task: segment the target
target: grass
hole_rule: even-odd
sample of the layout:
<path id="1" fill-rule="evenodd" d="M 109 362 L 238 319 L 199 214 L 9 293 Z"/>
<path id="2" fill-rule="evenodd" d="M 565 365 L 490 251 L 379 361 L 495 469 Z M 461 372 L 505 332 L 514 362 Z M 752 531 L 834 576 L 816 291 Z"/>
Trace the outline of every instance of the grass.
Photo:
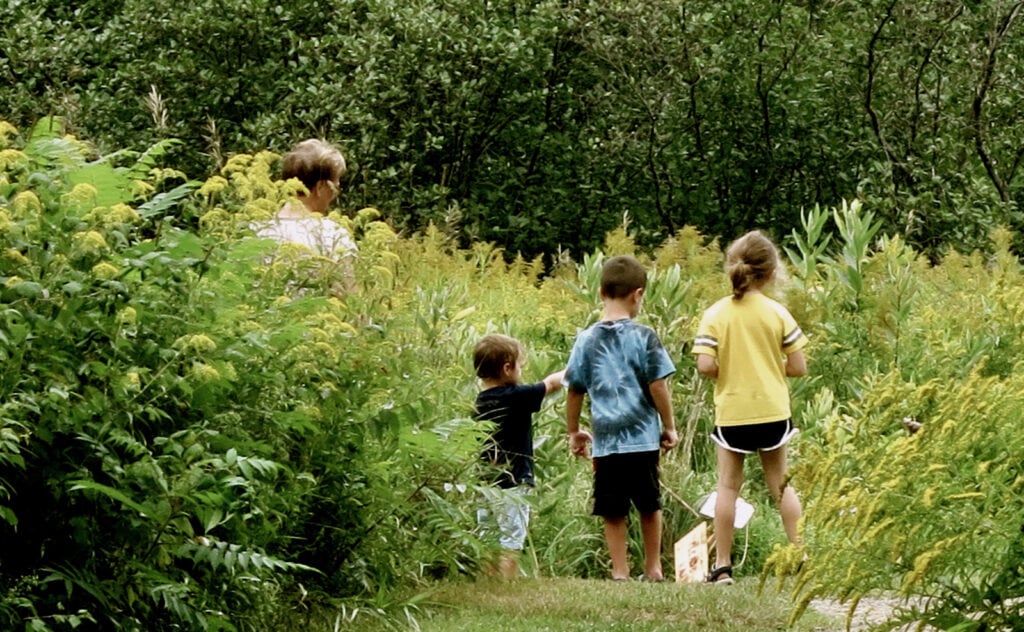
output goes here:
<path id="1" fill-rule="evenodd" d="M 414 621 L 399 625 L 359 616 L 339 629 L 367 632 L 374 630 L 419 630 L 423 632 L 566 632 L 600 630 L 629 632 L 714 630 L 718 632 L 816 631 L 845 629 L 844 623 L 809 611 L 791 628 L 787 625 L 793 608 L 786 591 L 779 592 L 771 584 L 759 595 L 757 578 L 740 578 L 735 585 L 726 587 L 701 584 L 654 584 L 638 582 L 618 583 L 609 581 L 560 578 L 526 578 L 513 581 L 494 579 L 439 584 L 413 614 Z"/>

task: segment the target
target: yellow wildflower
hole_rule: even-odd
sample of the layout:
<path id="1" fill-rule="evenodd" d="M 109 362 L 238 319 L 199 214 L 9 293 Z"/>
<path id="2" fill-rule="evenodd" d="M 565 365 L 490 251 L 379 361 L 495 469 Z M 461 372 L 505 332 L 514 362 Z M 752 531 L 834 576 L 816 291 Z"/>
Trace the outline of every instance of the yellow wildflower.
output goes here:
<path id="1" fill-rule="evenodd" d="M 130 184 L 130 191 L 135 199 L 144 198 L 155 192 L 155 187 L 151 184 L 143 180 L 132 180 Z"/>
<path id="2" fill-rule="evenodd" d="M 139 388 L 141 382 L 139 373 L 136 371 L 130 371 L 125 374 L 124 379 L 124 386 L 129 389 L 133 390 Z"/>
<path id="3" fill-rule="evenodd" d="M 0 171 L 4 170 L 22 163 L 27 162 L 28 156 L 21 151 L 13 149 L 4 149 L 0 151 Z"/>
<path id="4" fill-rule="evenodd" d="M 197 362 L 192 364 L 191 376 L 201 383 L 209 383 L 217 381 L 221 379 L 220 373 L 211 365 L 199 362 Z"/>
<path id="5" fill-rule="evenodd" d="M 5 287 L 9 288 L 13 288 L 23 282 L 23 279 L 17 276 L 11 276 L 6 279 L 5 283 Z"/>
<path id="6" fill-rule="evenodd" d="M 24 216 L 41 213 L 43 209 L 41 202 L 34 192 L 30 191 L 22 191 L 15 196 L 11 202 L 11 207 L 17 215 Z"/>
<path id="7" fill-rule="evenodd" d="M 206 196 L 218 193 L 228 187 L 228 183 L 226 179 L 220 176 L 212 176 L 200 187 L 199 194 Z"/>
<path id="8" fill-rule="evenodd" d="M 211 230 L 227 223 L 231 218 L 230 214 L 222 208 L 218 207 L 209 211 L 200 217 L 200 227 L 204 230 Z"/>
<path id="9" fill-rule="evenodd" d="M 123 326 L 134 326 L 137 322 L 137 311 L 132 306 L 125 306 L 117 315 L 117 322 Z"/>
<path id="10" fill-rule="evenodd" d="M 0 233 L 4 233 L 8 232 L 12 229 L 13 225 L 10 214 L 8 213 L 6 209 L 0 209 Z"/>
<path id="11" fill-rule="evenodd" d="M 92 204 L 98 193 L 97 187 L 87 183 L 78 183 L 67 193 L 61 196 L 61 205 L 77 209 L 84 208 Z"/>
<path id="12" fill-rule="evenodd" d="M 79 256 L 100 254 L 107 248 L 107 244 L 102 234 L 94 230 L 90 230 L 76 233 L 73 238 L 75 253 Z"/>
<path id="13" fill-rule="evenodd" d="M 244 171 L 252 161 L 252 156 L 245 154 L 238 154 L 230 158 L 222 169 L 222 173 L 227 174 Z"/>
<path id="14" fill-rule="evenodd" d="M 170 168 L 154 168 L 149 171 L 149 175 L 158 183 L 162 183 L 167 180 L 172 179 L 187 180 L 187 176 L 182 171 Z"/>
<path id="15" fill-rule="evenodd" d="M 91 271 L 96 278 L 103 280 L 109 280 L 117 277 L 120 273 L 120 269 L 109 262 L 101 262 L 94 265 Z"/>
<path id="16" fill-rule="evenodd" d="M 193 335 L 185 335 L 180 337 L 172 343 L 172 347 L 183 352 L 191 352 L 204 353 L 214 351 L 217 347 L 216 343 L 210 338 L 204 334 L 195 334 Z"/>
<path id="17" fill-rule="evenodd" d="M 3 258 L 11 261 L 19 265 L 27 265 L 32 262 L 18 250 L 13 248 L 4 249 Z"/>
<path id="18" fill-rule="evenodd" d="M 357 211 L 355 219 L 356 223 L 362 225 L 378 219 L 380 218 L 381 214 L 378 209 L 371 207 L 367 207 Z"/>
<path id="19" fill-rule="evenodd" d="M 237 371 L 231 362 L 226 362 L 221 365 L 219 372 L 222 378 L 226 379 L 229 381 L 233 381 L 237 379 Z"/>
<path id="20" fill-rule="evenodd" d="M 0 120 L 0 142 L 5 146 L 9 137 L 17 135 L 17 129 L 13 125 L 6 121 Z"/>

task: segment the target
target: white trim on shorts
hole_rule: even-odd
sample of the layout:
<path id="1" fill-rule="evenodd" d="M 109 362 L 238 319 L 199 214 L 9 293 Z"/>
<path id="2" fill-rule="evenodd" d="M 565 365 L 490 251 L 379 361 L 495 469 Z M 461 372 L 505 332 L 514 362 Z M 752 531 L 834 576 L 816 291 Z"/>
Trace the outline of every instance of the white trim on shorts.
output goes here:
<path id="1" fill-rule="evenodd" d="M 791 420 L 786 420 L 789 427 L 788 431 L 785 433 L 778 443 L 772 446 L 758 449 L 757 452 L 769 452 L 780 448 L 787 444 L 795 435 L 799 433 L 799 429 L 793 425 Z M 728 451 L 740 454 L 754 454 L 756 451 L 745 450 L 733 447 L 727 444 L 725 440 L 716 434 L 720 426 L 716 426 L 714 430 L 709 435 L 712 441 L 724 449 Z"/>

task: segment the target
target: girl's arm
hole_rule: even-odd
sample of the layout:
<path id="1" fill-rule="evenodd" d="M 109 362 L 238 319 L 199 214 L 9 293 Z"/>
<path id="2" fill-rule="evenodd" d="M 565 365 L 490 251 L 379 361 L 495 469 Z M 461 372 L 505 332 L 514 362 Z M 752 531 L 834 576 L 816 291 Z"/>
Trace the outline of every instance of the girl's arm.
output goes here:
<path id="1" fill-rule="evenodd" d="M 717 361 L 713 356 L 701 353 L 697 357 L 697 368 L 700 373 L 712 379 L 717 379 L 719 372 L 719 367 Z"/>
<path id="2" fill-rule="evenodd" d="M 802 350 L 798 350 L 788 354 L 786 361 L 786 377 L 801 377 L 807 375 L 807 368 L 806 359 Z"/>

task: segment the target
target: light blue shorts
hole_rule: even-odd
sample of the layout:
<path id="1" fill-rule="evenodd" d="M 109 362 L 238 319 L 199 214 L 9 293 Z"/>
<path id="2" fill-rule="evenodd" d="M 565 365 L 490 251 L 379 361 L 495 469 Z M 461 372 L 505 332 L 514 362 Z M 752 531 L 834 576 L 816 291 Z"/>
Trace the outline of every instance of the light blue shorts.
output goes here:
<path id="1" fill-rule="evenodd" d="M 531 487 L 522 486 L 513 488 L 495 490 L 494 498 L 489 498 L 488 508 L 477 509 L 477 522 L 483 536 L 496 526 L 499 533 L 499 543 L 502 549 L 519 551 L 524 548 L 530 517 L 530 505 L 528 497 L 531 492 Z"/>

